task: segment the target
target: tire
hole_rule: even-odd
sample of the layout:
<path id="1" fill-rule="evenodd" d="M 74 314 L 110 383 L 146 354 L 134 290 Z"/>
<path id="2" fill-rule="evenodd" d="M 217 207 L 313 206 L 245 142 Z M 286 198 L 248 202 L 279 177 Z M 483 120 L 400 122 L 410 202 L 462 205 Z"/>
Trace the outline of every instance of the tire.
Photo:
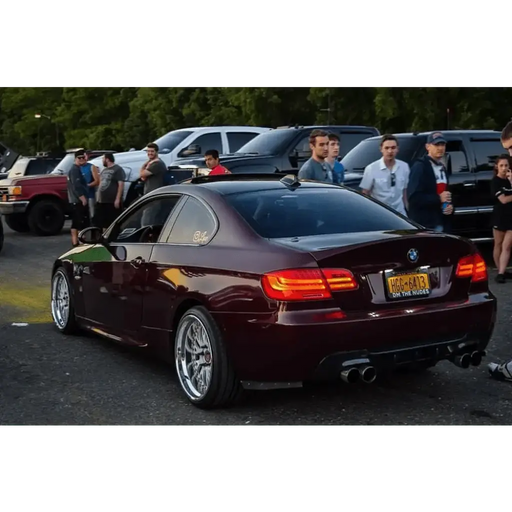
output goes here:
<path id="1" fill-rule="evenodd" d="M 76 319 L 74 305 L 74 297 L 70 282 L 64 268 L 60 267 L 53 275 L 51 285 L 51 310 L 54 323 L 59 331 L 65 334 L 74 334 L 78 332 L 78 325 Z M 68 314 L 63 314 L 66 309 Z M 64 301 L 59 303 L 59 300 Z"/>
<path id="2" fill-rule="evenodd" d="M 175 362 L 180 385 L 185 394 L 191 403 L 199 408 L 208 409 L 219 407 L 225 407 L 237 403 L 242 397 L 243 389 L 229 360 L 220 330 L 209 313 L 204 307 L 196 306 L 187 311 L 180 320 L 176 333 L 174 350 Z M 202 368 L 194 374 L 193 364 Z M 202 350 L 201 354 L 193 352 L 193 350 Z M 196 343 L 197 335 L 202 338 Z M 192 348 L 189 343 L 195 343 Z M 193 357 L 199 358 L 194 362 Z"/>
<path id="3" fill-rule="evenodd" d="M 25 213 L 19 213 L 15 214 L 5 215 L 4 218 L 7 225 L 11 230 L 22 233 L 24 232 L 28 232 L 30 229 L 28 224 L 27 217 Z"/>
<path id="4" fill-rule="evenodd" d="M 4 241 L 4 236 L 3 225 L 2 220 L 0 215 L 0 252 L 1 252 L 3 247 Z"/>
<path id="5" fill-rule="evenodd" d="M 61 205 L 56 201 L 49 199 L 43 199 L 34 204 L 30 209 L 28 217 L 28 223 L 31 231 L 35 234 L 41 236 L 49 236 L 59 234 L 63 227 L 65 220 L 65 212 Z"/>

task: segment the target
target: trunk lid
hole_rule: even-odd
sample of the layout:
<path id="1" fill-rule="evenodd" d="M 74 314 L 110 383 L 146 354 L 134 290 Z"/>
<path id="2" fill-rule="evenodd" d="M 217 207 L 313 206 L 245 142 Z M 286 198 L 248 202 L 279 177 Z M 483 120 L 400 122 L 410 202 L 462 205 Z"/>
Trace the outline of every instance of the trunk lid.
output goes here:
<path id="1" fill-rule="evenodd" d="M 463 300 L 467 299 L 470 285 L 470 279 L 454 279 L 454 274 L 459 260 L 475 251 L 472 245 L 465 241 L 450 235 L 411 231 L 372 232 L 271 240 L 275 243 L 299 250 L 309 252 L 316 260 L 320 268 L 348 269 L 353 273 L 359 285 L 358 290 L 334 292 L 333 296 L 342 310 L 355 311 L 369 308 L 373 311 L 392 308 L 402 308 L 408 304 L 424 304 Z"/>

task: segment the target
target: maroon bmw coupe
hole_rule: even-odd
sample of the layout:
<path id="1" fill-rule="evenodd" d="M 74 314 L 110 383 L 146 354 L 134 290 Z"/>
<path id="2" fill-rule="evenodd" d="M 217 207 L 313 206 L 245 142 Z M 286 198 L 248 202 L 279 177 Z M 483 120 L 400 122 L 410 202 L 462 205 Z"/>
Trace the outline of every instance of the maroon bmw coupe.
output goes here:
<path id="1" fill-rule="evenodd" d="M 152 351 L 175 363 L 181 387 L 191 403 L 204 408 L 225 406 L 238 400 L 244 388 L 257 389 L 297 386 L 312 379 L 373 382 L 380 373 L 402 368 L 422 370 L 446 359 L 461 367 L 480 364 L 495 326 L 496 300 L 489 290 L 486 264 L 469 240 L 425 230 L 381 204 L 354 191 L 339 186 L 298 180 L 295 176 L 227 175 L 198 178 L 154 191 L 131 206 L 102 234 L 98 228 L 88 228 L 79 235 L 83 244 L 61 256 L 53 266 L 51 305 L 54 323 L 64 334 L 83 328 L 113 340 Z"/>

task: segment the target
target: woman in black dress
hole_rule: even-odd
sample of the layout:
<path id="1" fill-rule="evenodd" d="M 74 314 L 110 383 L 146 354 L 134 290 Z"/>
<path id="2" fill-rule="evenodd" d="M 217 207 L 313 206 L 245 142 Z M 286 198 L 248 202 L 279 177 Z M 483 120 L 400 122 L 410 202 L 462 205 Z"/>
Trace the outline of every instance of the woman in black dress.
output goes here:
<path id="1" fill-rule="evenodd" d="M 495 164 L 495 175 L 491 182 L 491 192 L 494 198 L 493 219 L 494 250 L 493 253 L 494 261 L 498 270 L 498 275 L 496 279 L 497 283 L 505 283 L 505 278 L 506 268 L 509 262 L 512 248 L 512 185 L 511 181 L 512 177 L 508 155 L 501 155 L 497 160 Z"/>

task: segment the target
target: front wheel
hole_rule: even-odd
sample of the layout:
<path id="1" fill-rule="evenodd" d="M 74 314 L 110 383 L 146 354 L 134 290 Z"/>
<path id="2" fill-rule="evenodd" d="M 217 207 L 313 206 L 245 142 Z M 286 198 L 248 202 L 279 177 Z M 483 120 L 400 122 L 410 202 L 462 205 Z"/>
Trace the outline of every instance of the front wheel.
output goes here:
<path id="1" fill-rule="evenodd" d="M 193 307 L 184 314 L 179 323 L 175 340 L 175 361 L 180 384 L 188 399 L 196 406 L 202 408 L 210 408 L 227 406 L 237 402 L 241 398 L 243 391 L 240 383 L 229 360 L 220 331 L 208 311 L 203 307 Z"/>
<path id="2" fill-rule="evenodd" d="M 55 235 L 61 232 L 65 221 L 65 214 L 61 204 L 52 200 L 43 199 L 34 204 L 31 208 L 29 213 L 28 222 L 30 228 L 32 232 L 40 236 L 50 236 Z"/>
<path id="3" fill-rule="evenodd" d="M 68 276 L 63 268 L 59 268 L 55 273 L 52 279 L 51 290 L 51 310 L 53 319 L 56 326 L 63 334 L 72 334 L 77 332 L 78 328 L 74 307 L 74 299 Z"/>

